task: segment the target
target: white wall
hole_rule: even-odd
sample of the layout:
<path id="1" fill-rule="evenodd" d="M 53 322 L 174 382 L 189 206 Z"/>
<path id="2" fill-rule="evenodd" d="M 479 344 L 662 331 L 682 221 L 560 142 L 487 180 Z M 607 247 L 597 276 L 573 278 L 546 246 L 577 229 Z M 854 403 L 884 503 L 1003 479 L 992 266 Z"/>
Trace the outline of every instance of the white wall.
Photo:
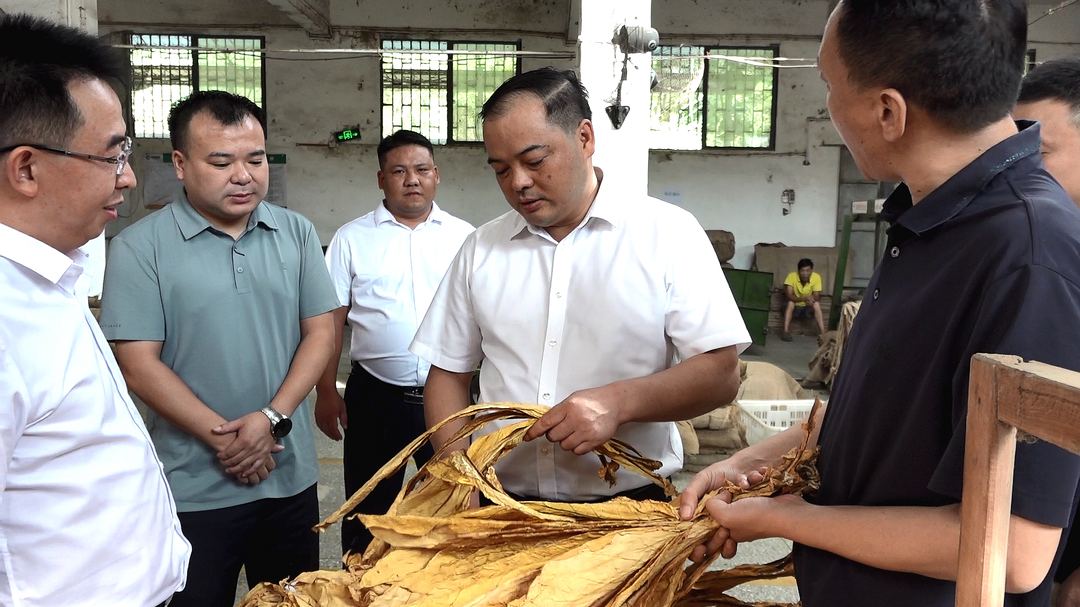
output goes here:
<path id="1" fill-rule="evenodd" d="M 780 70 L 777 92 L 776 150 L 764 152 L 708 151 L 704 152 L 652 152 L 650 156 L 649 193 L 660 198 L 667 189 L 680 191 L 684 207 L 693 212 L 706 229 L 723 229 L 733 232 L 737 249 L 731 263 L 737 268 L 748 268 L 752 262 L 754 244 L 766 242 L 781 242 L 790 246 L 833 246 L 835 241 L 840 139 L 828 121 L 825 106 L 825 88 L 815 68 L 791 68 Z M 796 58 L 816 57 L 819 34 L 788 40 L 778 37 L 738 36 L 693 36 L 688 40 L 700 44 L 744 44 L 759 45 L 780 42 L 780 56 Z M 760 14 L 782 15 L 804 25 L 820 18 L 820 29 L 824 29 L 824 4 L 784 2 L 787 6 L 764 7 Z M 795 201 L 788 216 L 782 215 L 781 193 L 787 189 L 795 190 Z M 715 18 L 701 20 L 701 24 L 721 23 L 734 32 L 740 24 Z M 795 23 L 778 25 L 798 33 Z M 756 24 L 746 23 L 744 32 L 752 30 Z M 685 38 L 668 37 L 677 43 Z"/>
<path id="2" fill-rule="evenodd" d="M 58 22 L 78 28 L 93 34 L 97 34 L 97 0 L 0 0 L 0 6 L 7 14 L 28 13 L 52 19 Z"/>
<path id="3" fill-rule="evenodd" d="M 1029 47 L 1036 49 L 1036 61 L 1040 62 L 1067 55 L 1080 53 L 1080 3 L 1072 5 L 1046 16 L 1047 11 L 1059 7 L 1060 3 L 1028 3 L 1029 22 L 1035 21 L 1029 29 L 1028 39 Z"/>
<path id="4" fill-rule="evenodd" d="M 840 140 L 826 119 L 824 87 L 815 69 L 781 69 L 779 82 L 776 150 L 768 152 L 650 152 L 648 164 L 649 192 L 657 197 L 670 188 L 682 192 L 682 205 L 695 214 L 705 228 L 727 229 L 736 234 L 736 267 L 749 267 L 754 243 L 779 241 L 789 245 L 828 246 L 835 244 Z M 129 30 L 154 33 L 254 34 L 266 36 L 268 49 L 377 47 L 380 35 L 472 40 L 522 40 L 523 49 L 572 54 L 577 50 L 576 36 L 567 37 L 571 0 L 398 0 L 390 11 L 386 2 L 371 0 L 331 0 L 329 17 L 335 28 L 334 40 L 314 40 L 265 0 L 97 0 L 102 33 Z M 373 147 L 381 137 L 379 59 L 371 57 L 319 62 L 282 61 L 272 52 L 267 62 L 267 101 L 270 117 L 269 152 L 288 154 L 289 206 L 311 218 L 325 243 L 341 224 L 373 208 L 381 198 L 374 179 L 378 168 Z M 779 44 L 782 57 L 814 58 L 827 16 L 827 0 L 667 0 L 653 2 L 652 26 L 660 31 L 663 44 L 736 45 Z M 442 179 L 438 199 L 446 209 L 478 225 L 508 210 L 487 163 L 482 145 L 438 148 L 435 155 Z M 1035 23 L 1030 37 L 1040 60 L 1080 50 L 1080 4 Z M 360 123 L 362 140 L 331 149 L 296 144 L 325 142 L 333 131 Z M 522 59 L 524 71 L 548 64 L 575 68 L 574 59 Z M 781 191 L 795 189 L 796 201 L 788 216 L 782 216 Z M 139 141 L 139 152 L 169 151 L 166 141 Z M 1050 8 L 1049 4 L 1031 6 L 1032 19 Z M 128 202 L 140 217 L 138 191 Z M 109 228 L 112 234 L 129 224 L 121 219 Z M 594 97 L 608 97 L 612 91 L 592 91 Z"/>

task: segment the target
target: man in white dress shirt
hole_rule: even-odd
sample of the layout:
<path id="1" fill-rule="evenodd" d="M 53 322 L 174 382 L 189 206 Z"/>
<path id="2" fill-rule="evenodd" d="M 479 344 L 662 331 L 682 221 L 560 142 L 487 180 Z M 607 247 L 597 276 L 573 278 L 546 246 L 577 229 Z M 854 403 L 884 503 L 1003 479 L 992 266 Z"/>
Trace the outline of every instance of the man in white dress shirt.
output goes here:
<path id="1" fill-rule="evenodd" d="M 616 436 L 663 464 L 660 473 L 668 476 L 682 467 L 681 443 L 673 421 L 690 418 L 731 401 L 739 384 L 737 355 L 750 340 L 705 233 L 690 213 L 606 179 L 591 160 L 596 144 L 586 92 L 573 73 L 546 68 L 511 77 L 486 101 L 482 113 L 486 151 L 499 185 L 513 210 L 481 227 L 468 238 L 446 276 L 410 348 L 432 365 L 424 392 L 428 426 L 467 406 L 473 369 L 481 362 L 480 401 L 514 401 L 552 406 L 526 435 L 527 442 L 507 455 L 496 468 L 503 486 L 515 497 L 565 501 L 600 501 L 619 494 L 638 499 L 663 499 L 663 491 L 640 476 L 620 470 L 613 488 L 598 477 L 599 460 L 588 451 Z M 446 443 L 454 427 L 436 434 L 436 446 Z"/>
<path id="2" fill-rule="evenodd" d="M 434 201 L 439 178 L 430 141 L 419 133 L 402 129 L 382 140 L 377 149 L 380 167 L 376 178 L 385 198 L 375 210 L 340 227 L 327 249 L 326 261 L 342 307 L 335 311 L 336 353 L 341 351 L 345 319 L 353 330 L 349 350 L 352 367 L 343 400 L 337 391 L 336 379 L 339 357 L 333 356 L 317 387 L 316 423 L 327 436 L 340 441 L 344 428 L 344 475 L 347 495 L 356 491 L 383 465 L 425 430 L 423 388 L 430 366 L 407 349 L 449 265 L 473 226 L 441 210 Z M 356 508 L 359 513 L 384 514 L 402 487 L 404 470 L 384 481 Z M 373 537 L 357 520 L 346 520 L 342 527 L 342 551 L 362 553 Z M 420 466 L 433 454 L 428 445 L 414 456 Z"/>
<path id="3" fill-rule="evenodd" d="M 184 586 L 190 548 L 181 531 L 165 476 L 112 354 L 87 305 L 87 256 L 80 248 L 116 217 L 123 193 L 137 182 L 127 161 L 131 146 L 118 97 L 107 82 L 123 77 L 120 58 L 94 38 L 76 30 L 24 15 L 0 16 L 0 256 L 0 572 L 0 605 L 22 607 L 90 606 L 149 607 L 162 604 Z"/>

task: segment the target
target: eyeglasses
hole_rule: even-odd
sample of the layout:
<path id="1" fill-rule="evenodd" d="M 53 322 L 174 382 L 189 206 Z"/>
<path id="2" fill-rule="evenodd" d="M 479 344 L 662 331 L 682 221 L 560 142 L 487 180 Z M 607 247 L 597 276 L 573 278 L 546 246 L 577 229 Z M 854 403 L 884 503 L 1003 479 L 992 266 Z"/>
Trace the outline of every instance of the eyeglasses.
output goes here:
<path id="1" fill-rule="evenodd" d="M 98 161 L 116 165 L 116 170 L 115 175 L 120 176 L 123 172 L 132 151 L 132 139 L 129 137 L 125 137 L 119 154 L 112 157 L 106 157 L 60 149 L 38 144 L 18 144 L 0 148 L 0 154 L 7 153 L 19 147 L 30 147 L 39 150 L 67 156 Z"/>

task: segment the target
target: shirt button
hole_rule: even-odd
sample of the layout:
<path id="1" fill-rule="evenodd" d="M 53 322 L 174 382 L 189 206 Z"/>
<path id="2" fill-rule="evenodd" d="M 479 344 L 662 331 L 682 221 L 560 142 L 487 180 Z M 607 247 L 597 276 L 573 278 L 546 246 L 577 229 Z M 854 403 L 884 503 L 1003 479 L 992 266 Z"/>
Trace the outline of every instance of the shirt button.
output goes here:
<path id="1" fill-rule="evenodd" d="M 544 393 L 541 397 L 545 400 L 550 400 L 550 393 Z"/>
<path id="2" fill-rule="evenodd" d="M 541 449 L 541 453 L 544 455 L 548 455 L 549 451 L 550 450 L 546 447 L 545 447 Z"/>
<path id="3" fill-rule="evenodd" d="M 556 295 L 556 298 L 561 298 L 562 296 L 561 292 L 558 292 L 554 295 Z"/>
<path id="4" fill-rule="evenodd" d="M 556 340 L 552 340 L 548 342 L 550 347 L 554 347 L 557 345 L 557 341 Z"/>
<path id="5" fill-rule="evenodd" d="M 876 300 L 879 298 L 879 289 L 875 289 L 873 293 L 873 299 Z"/>
<path id="6" fill-rule="evenodd" d="M 895 258 L 899 256 L 900 252 L 900 248 L 895 246 L 891 249 L 890 253 L 893 258 Z"/>
<path id="7" fill-rule="evenodd" d="M 243 267 L 239 267 L 236 269 L 237 273 L 238 273 L 242 274 L 244 271 Z"/>

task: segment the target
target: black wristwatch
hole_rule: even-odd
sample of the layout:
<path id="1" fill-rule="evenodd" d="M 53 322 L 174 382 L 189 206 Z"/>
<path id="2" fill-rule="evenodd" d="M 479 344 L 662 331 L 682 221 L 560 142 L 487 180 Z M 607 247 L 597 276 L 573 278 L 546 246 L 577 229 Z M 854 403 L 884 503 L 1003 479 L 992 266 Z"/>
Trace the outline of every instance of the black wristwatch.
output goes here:
<path id="1" fill-rule="evenodd" d="M 261 411 L 269 419 L 271 426 L 271 434 L 276 439 L 281 439 L 288 435 L 292 428 L 292 421 L 286 416 L 268 406 L 261 409 Z"/>

